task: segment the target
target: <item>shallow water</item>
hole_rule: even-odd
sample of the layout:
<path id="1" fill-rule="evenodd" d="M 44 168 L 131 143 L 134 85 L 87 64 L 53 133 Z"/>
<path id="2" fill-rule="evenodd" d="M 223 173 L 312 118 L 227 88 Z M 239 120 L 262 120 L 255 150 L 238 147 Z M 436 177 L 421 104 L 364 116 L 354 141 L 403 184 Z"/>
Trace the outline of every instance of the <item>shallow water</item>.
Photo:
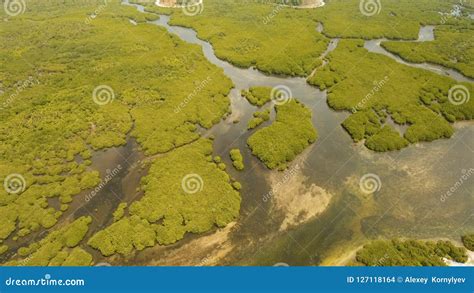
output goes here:
<path id="1" fill-rule="evenodd" d="M 393 59 L 399 63 L 409 66 L 423 69 L 428 70 L 435 73 L 443 75 L 448 76 L 457 81 L 464 82 L 474 82 L 474 79 L 465 76 L 458 71 L 453 69 L 444 67 L 440 65 L 433 64 L 427 63 L 412 63 L 404 60 L 399 56 L 388 51 L 380 45 L 385 41 L 391 41 L 384 38 L 382 39 L 378 39 L 365 41 L 364 47 L 369 51 L 375 53 L 382 54 L 389 57 Z M 416 42 L 427 42 L 435 40 L 435 26 L 421 26 L 418 39 Z"/>
<path id="2" fill-rule="evenodd" d="M 326 93 L 307 84 L 305 78 L 286 78 L 265 75 L 253 69 L 241 69 L 217 58 L 211 45 L 197 38 L 194 30 L 168 25 L 169 16 L 161 16 L 160 20 L 151 22 L 179 36 L 184 41 L 202 46 L 204 55 L 212 63 L 222 68 L 235 85 L 230 95 L 232 103 L 232 115 L 203 134 L 215 136 L 215 154 L 221 156 L 227 165 L 231 165 L 228 155 L 229 149 L 239 147 L 244 155 L 246 168 L 242 173 L 228 167 L 228 172 L 243 184 L 241 217 L 229 236 L 232 248 L 217 264 L 246 264 L 269 265 L 282 262 L 295 265 L 335 264 L 338 256 L 347 252 L 369 239 L 376 237 L 397 237 L 402 236 L 418 238 L 446 237 L 456 239 L 461 233 L 474 227 L 473 179 L 463 181 L 453 194 L 443 201 L 439 199 L 460 180 L 461 176 L 474 167 L 474 123 L 456 123 L 457 132 L 451 139 L 413 145 L 401 151 L 380 154 L 369 151 L 363 145 L 355 144 L 340 125 L 349 113 L 331 111 L 326 102 Z M 283 218 L 282 211 L 272 205 L 273 201 L 263 200 L 272 187 L 269 178 L 279 172 L 267 170 L 250 152 L 245 142 L 252 132 L 246 130 L 247 122 L 257 108 L 252 106 L 239 94 L 241 90 L 256 85 L 273 87 L 282 84 L 290 88 L 294 96 L 313 110 L 313 122 L 319 133 L 319 140 L 299 157 L 303 159 L 301 177 L 306 187 L 314 184 L 323 188 L 333 195 L 331 205 L 319 217 L 285 231 L 278 230 Z M 157 247 L 140 252 L 129 264 L 144 264 L 155 263 L 172 265 L 177 263 L 168 256 L 203 236 L 190 235 L 178 244 L 168 247 Z M 371 195 L 365 195 L 360 192 L 359 179 L 367 173 L 375 173 L 380 179 L 380 190 Z M 380 49 L 379 40 L 367 41 L 366 46 L 372 51 L 384 54 Z M 425 27 L 420 33 L 420 40 L 429 40 L 433 30 Z M 397 61 L 430 70 L 430 65 L 409 64 L 391 55 Z M 193 255 L 200 251 L 199 245 L 187 257 L 192 265 Z M 448 71 L 438 73 L 460 77 Z"/>

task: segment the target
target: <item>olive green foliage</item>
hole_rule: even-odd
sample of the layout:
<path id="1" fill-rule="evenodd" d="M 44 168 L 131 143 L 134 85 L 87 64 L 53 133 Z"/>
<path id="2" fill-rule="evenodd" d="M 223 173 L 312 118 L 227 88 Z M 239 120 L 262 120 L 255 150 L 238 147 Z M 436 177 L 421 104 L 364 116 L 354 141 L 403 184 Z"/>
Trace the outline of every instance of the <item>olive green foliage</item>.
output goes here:
<path id="1" fill-rule="evenodd" d="M 172 14 L 171 23 L 196 29 L 199 37 L 212 43 L 218 57 L 241 67 L 254 66 L 260 70 L 268 73 L 292 75 L 307 75 L 322 63 L 318 57 L 323 53 L 329 42 L 328 38 L 318 33 L 315 28 L 318 21 L 324 24 L 324 34 L 330 38 L 338 37 L 372 39 L 380 38 L 417 40 L 420 25 L 429 24 L 463 24 L 467 22 L 466 18 L 444 17 L 438 12 L 451 13 L 454 4 L 459 4 L 459 0 L 381 0 L 380 10 L 368 17 L 361 12 L 359 0 L 335 0 L 327 1 L 325 6 L 314 9 L 294 9 L 276 5 L 279 0 L 272 1 L 250 0 L 206 0 L 205 8 L 202 13 L 194 17 L 188 17 L 179 10 L 164 10 L 150 6 L 149 10 Z"/>
<path id="2" fill-rule="evenodd" d="M 451 24 L 468 21 L 466 19 L 462 20 L 452 17 L 442 17 L 439 12 L 450 13 L 453 9 L 453 5 L 459 4 L 459 0 L 387 0 L 379 1 L 373 14 L 369 16 L 365 15 L 361 12 L 360 3 L 363 1 L 355 0 L 332 0 L 327 2 L 326 5 L 318 9 L 314 9 L 309 13 L 324 24 L 324 34 L 331 37 L 357 38 L 368 39 L 376 39 L 380 38 L 416 40 L 418 36 L 420 25 L 427 24 L 439 24 L 444 23 Z"/>
<path id="3" fill-rule="evenodd" d="M 269 120 L 270 118 L 270 110 L 269 109 L 262 111 L 258 111 L 253 114 L 254 117 L 248 122 L 248 129 L 253 129 L 259 126 L 264 122 Z"/>
<path id="4" fill-rule="evenodd" d="M 312 115 L 311 111 L 305 106 L 295 99 L 293 99 L 284 104 L 276 106 L 276 120 L 269 126 L 256 131 L 248 140 L 248 144 L 252 151 L 268 168 L 273 169 L 277 168 L 280 170 L 286 169 L 287 163 L 291 161 L 309 145 L 317 140 L 317 133 L 311 121 Z"/>
<path id="5" fill-rule="evenodd" d="M 409 142 L 405 138 L 401 137 L 399 133 L 394 129 L 390 126 L 386 125 L 372 136 L 366 140 L 365 145 L 370 149 L 379 152 L 391 151 L 395 150 L 399 150 L 407 146 L 408 146 Z"/>
<path id="6" fill-rule="evenodd" d="M 91 217 L 81 217 L 73 222 L 57 230 L 50 233 L 44 238 L 38 242 L 33 243 L 26 247 L 21 247 L 18 251 L 18 255 L 26 258 L 22 259 L 16 259 L 6 263 L 6 265 L 15 266 L 23 265 L 26 266 L 67 266 L 91 265 L 92 261 L 92 256 L 77 246 L 82 240 L 88 231 L 88 227 L 92 220 Z"/>
<path id="7" fill-rule="evenodd" d="M 240 182 L 235 181 L 235 182 L 232 183 L 232 185 L 234 188 L 234 189 L 238 191 L 241 190 L 242 186 Z"/>
<path id="8" fill-rule="evenodd" d="M 378 132 L 381 128 L 381 124 L 380 119 L 377 115 L 373 110 L 370 109 L 366 111 L 361 111 L 357 112 L 350 116 L 343 122 L 343 126 L 351 135 L 353 139 L 357 142 L 369 137 L 373 135 Z"/>
<path id="9" fill-rule="evenodd" d="M 133 134 L 148 154 L 164 152 L 198 139 L 195 123 L 208 128 L 219 121 L 229 108 L 228 94 L 232 85 L 221 70 L 207 61 L 198 46 L 185 43 L 161 28 L 147 24 L 131 25 L 129 18 L 140 23 L 157 18 L 157 15 L 139 13 L 135 8 L 121 5 L 119 0 L 103 2 L 98 0 L 29 1 L 27 12 L 12 18 L 0 9 L 0 19 L 6 19 L 0 31 L 0 86 L 3 93 L 0 97 L 0 182 L 10 174 L 19 173 L 26 179 L 25 191 L 18 194 L 7 194 L 4 188 L 0 188 L 0 240 L 25 236 L 40 229 L 53 227 L 75 195 L 100 183 L 99 173 L 90 169 L 92 151 L 122 145 L 134 124 Z M 93 91 L 102 84 L 110 87 L 108 104 L 100 105 L 93 100 Z M 51 207 L 48 200 L 57 197 L 61 204 L 59 210 Z"/>
<path id="10" fill-rule="evenodd" d="M 467 257 L 466 250 L 462 247 L 458 247 L 447 241 L 440 241 L 436 242 L 426 241 L 408 240 L 404 241 L 398 240 L 377 240 L 365 245 L 362 249 L 357 252 L 356 259 L 358 262 L 368 266 L 446 266 L 442 258 L 447 258 L 462 263 L 467 261 Z"/>
<path id="11" fill-rule="evenodd" d="M 420 63 L 426 62 L 438 64 L 455 69 L 459 71 L 466 76 L 474 78 L 474 27 L 471 23 L 464 26 L 437 26 L 435 32 L 435 40 L 421 43 L 407 42 L 384 42 L 381 44 L 385 49 L 398 55 L 404 59 L 411 62 Z"/>
<path id="12" fill-rule="evenodd" d="M 449 90 L 457 84 L 453 79 L 424 70 L 403 65 L 384 55 L 368 52 L 363 47 L 363 42 L 355 40 L 341 40 L 336 49 L 328 55 L 329 63 L 318 70 L 315 75 L 310 78 L 308 82 L 323 89 L 328 89 L 328 103 L 333 109 L 353 112 L 342 125 L 349 132 L 355 141 L 367 139 L 366 144 L 370 149 L 381 151 L 399 149 L 406 146 L 408 142 L 413 143 L 451 137 L 454 131 L 450 121 L 474 119 L 474 100 L 472 99 L 461 105 L 456 105 L 450 102 L 448 98 Z M 403 138 L 389 125 L 383 126 L 389 115 L 395 123 L 408 126 Z M 473 90 L 472 84 L 460 83 L 466 87 L 472 94 Z"/>
<path id="13" fill-rule="evenodd" d="M 272 88 L 266 87 L 252 87 L 247 90 L 242 90 L 241 95 L 247 99 L 252 105 L 261 107 L 262 106 L 271 100 L 271 98 Z"/>
<path id="14" fill-rule="evenodd" d="M 1 255 L 7 251 L 8 251 L 8 246 L 6 245 L 0 245 L 0 255 Z"/>
<path id="15" fill-rule="evenodd" d="M 104 256 L 109 256 L 118 253 L 125 255 L 131 254 L 134 249 L 143 250 L 144 248 L 154 246 L 156 243 L 156 236 L 155 227 L 145 220 L 133 214 L 132 216 L 123 218 L 114 223 L 110 226 L 100 231 L 90 238 L 88 242 L 89 245 L 101 251 Z"/>
<path id="16" fill-rule="evenodd" d="M 207 139 L 201 139 L 193 143 L 174 150 L 155 159 L 148 174 L 143 180 L 144 197 L 130 205 L 129 211 L 130 215 L 121 219 L 91 237 L 88 243 L 106 256 L 117 253 L 127 255 L 136 250 L 140 250 L 158 243 L 164 245 L 171 244 L 183 238 L 186 233 L 202 233 L 208 231 L 214 226 L 223 227 L 238 217 L 240 206 L 240 194 L 232 187 L 229 175 L 219 168 L 212 158 L 212 142 Z"/>
<path id="17" fill-rule="evenodd" d="M 114 220 L 115 221 L 116 221 L 120 220 L 124 215 L 126 207 L 127 209 L 128 204 L 126 203 L 120 203 L 116 210 L 115 210 L 113 214 Z"/>
<path id="18" fill-rule="evenodd" d="M 25 236 L 42 228 L 49 228 L 53 226 L 76 194 L 99 183 L 99 173 L 89 170 L 91 150 L 123 144 L 132 123 L 127 107 L 118 102 L 101 107 L 93 102 L 92 95 L 94 87 L 108 82 L 112 86 L 111 76 L 120 71 L 112 69 L 112 64 L 117 64 L 118 55 L 125 56 L 129 53 L 119 48 L 125 46 L 116 38 L 129 26 L 128 17 L 144 22 L 143 16 L 117 4 L 110 3 L 100 16 L 92 20 L 87 18 L 103 2 L 81 1 L 28 1 L 28 11 L 16 17 L 8 17 L 1 9 L 0 18 L 9 20 L 2 23 L 0 34 L 0 86 L 4 92 L 0 97 L 0 179 L 2 183 L 9 174 L 21 174 L 25 180 L 25 191 L 17 194 L 7 194 L 4 188 L 0 188 L 0 239 L 6 239 L 16 231 L 16 236 Z M 48 206 L 48 199 L 58 197 L 62 205 L 60 211 Z"/>
<path id="19" fill-rule="evenodd" d="M 469 250 L 474 251 L 474 234 L 470 234 L 462 236 L 462 241 L 465 247 Z"/>
<path id="20" fill-rule="evenodd" d="M 232 149 L 230 152 L 230 156 L 233 163 L 233 165 L 236 169 L 240 171 L 244 169 L 243 157 L 239 149 Z"/>
<path id="21" fill-rule="evenodd" d="M 89 266 L 92 264 L 93 260 L 92 255 L 87 252 L 81 248 L 77 247 L 73 249 L 70 252 L 61 264 L 58 263 L 53 265 L 70 266 Z"/>
<path id="22" fill-rule="evenodd" d="M 234 0 L 206 0 L 204 10 L 200 14 L 193 17 L 189 17 L 177 10 L 172 11 L 171 24 L 190 27 L 196 30 L 199 38 L 209 41 L 213 46 L 218 57 L 240 67 L 255 67 L 265 73 L 305 76 L 321 63 L 319 57 L 325 50 L 329 41 L 315 29 L 316 21 L 309 17 L 304 17 L 306 11 L 296 11 L 290 8 L 284 8 L 260 1 Z"/>

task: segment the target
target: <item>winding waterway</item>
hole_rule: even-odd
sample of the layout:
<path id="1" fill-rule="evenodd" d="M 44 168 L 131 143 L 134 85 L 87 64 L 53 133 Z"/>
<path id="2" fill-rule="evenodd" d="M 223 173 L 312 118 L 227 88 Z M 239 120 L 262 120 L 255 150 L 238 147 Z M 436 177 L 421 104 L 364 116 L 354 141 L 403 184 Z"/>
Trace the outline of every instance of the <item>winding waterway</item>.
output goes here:
<path id="1" fill-rule="evenodd" d="M 450 197 L 440 199 L 466 174 L 474 167 L 474 123 L 455 123 L 456 133 L 451 139 L 413 145 L 401 151 L 380 154 L 369 151 L 362 144 L 354 144 L 340 124 L 349 114 L 334 111 L 327 106 L 325 92 L 309 85 L 304 78 L 277 77 L 266 75 L 254 69 L 241 69 L 217 58 L 211 45 L 197 38 L 196 32 L 190 29 L 168 25 L 169 17 L 162 15 L 159 20 L 149 22 L 165 29 L 187 42 L 200 45 L 206 58 L 212 63 L 223 69 L 225 74 L 233 81 L 235 88 L 231 91 L 232 115 L 202 134 L 215 136 L 215 154 L 221 156 L 227 165 L 231 165 L 227 154 L 231 148 L 240 148 L 245 159 L 246 171 L 240 172 L 228 168 L 232 176 L 243 183 L 241 216 L 235 225 L 218 232 L 213 231 L 205 235 L 188 235 L 183 241 L 171 246 L 150 248 L 139 253 L 132 259 L 118 259 L 107 260 L 118 264 L 145 265 L 200 265 L 207 264 L 230 265 L 272 265 L 276 263 L 300 265 L 343 264 L 353 256 L 353 251 L 367 240 L 380 237 L 449 238 L 457 240 L 462 232 L 474 227 L 474 203 L 473 199 L 474 180 L 465 180 Z M 290 167 L 293 187 L 284 184 L 290 181 L 276 171 L 269 171 L 252 154 L 245 143 L 253 131 L 247 131 L 247 122 L 257 109 L 240 96 L 240 90 L 259 85 L 272 87 L 282 85 L 289 87 L 295 97 L 312 109 L 313 122 L 319 133 L 319 140 L 304 152 Z M 366 41 L 366 48 L 370 51 L 386 55 L 402 63 L 448 75 L 457 80 L 467 80 L 458 73 L 442 67 L 434 68 L 428 64 L 414 64 L 406 62 L 382 49 L 379 45 L 382 40 Z M 361 194 L 359 186 L 359 179 L 367 173 L 376 174 L 380 179 L 380 189 L 373 195 Z M 434 28 L 423 28 L 418 41 L 429 41 Z M 281 190 L 272 197 L 267 196 L 277 185 Z M 295 205 L 292 199 L 304 201 L 302 206 Z M 134 5 L 139 11 L 145 11 L 142 6 Z M 333 48 L 337 47 L 337 41 L 332 41 Z"/>

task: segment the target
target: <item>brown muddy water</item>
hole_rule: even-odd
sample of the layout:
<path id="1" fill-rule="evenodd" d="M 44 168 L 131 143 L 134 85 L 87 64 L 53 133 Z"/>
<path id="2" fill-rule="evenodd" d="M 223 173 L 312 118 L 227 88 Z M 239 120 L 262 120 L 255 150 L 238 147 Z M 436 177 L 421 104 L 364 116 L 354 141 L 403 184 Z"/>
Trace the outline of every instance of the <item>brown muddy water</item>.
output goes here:
<path id="1" fill-rule="evenodd" d="M 240 69 L 217 58 L 211 45 L 197 38 L 194 30 L 168 25 L 169 16 L 162 16 L 159 20 L 150 23 L 177 35 L 184 41 L 202 46 L 203 52 L 209 61 L 223 69 L 225 74 L 232 79 L 235 87 L 231 92 L 232 114 L 213 128 L 203 131 L 204 136 L 215 136 L 214 151 L 230 166 L 229 149 L 240 148 L 244 157 L 245 170 L 240 173 L 229 167 L 227 171 L 243 185 L 241 215 L 236 222 L 223 229 L 212 231 L 203 235 L 189 235 L 175 245 L 149 248 L 128 259 L 118 257 L 104 258 L 96 251 L 88 249 L 94 256 L 96 263 L 106 262 L 115 265 L 273 265 L 279 263 L 294 265 L 344 265 L 353 258 L 355 249 L 370 239 L 398 237 L 429 238 L 448 238 L 458 241 L 461 233 L 474 230 L 474 122 L 455 123 L 456 133 L 451 139 L 413 145 L 401 151 L 386 153 L 373 153 L 360 144 L 354 144 L 340 124 L 350 113 L 332 111 L 328 106 L 325 92 L 309 85 L 304 78 L 292 78 L 269 76 L 252 69 Z M 240 91 L 253 86 L 287 86 L 291 91 L 293 96 L 313 110 L 313 123 L 319 134 L 318 140 L 294 161 L 286 172 L 270 171 L 251 154 L 246 142 L 253 131 L 247 131 L 247 123 L 257 109 L 240 96 Z M 142 167 L 144 158 L 133 138 L 129 140 L 128 145 L 96 153 L 92 159 L 94 168 L 100 171 L 102 179 L 120 165 L 121 169 L 97 194 L 86 201 L 87 193 L 77 196 L 66 216 L 92 215 L 94 219 L 90 234 L 112 223 L 112 214 L 120 202 L 131 202 L 142 196 L 138 189 L 141 177 L 146 175 L 147 167 Z M 411 64 L 385 51 L 379 45 L 382 40 L 366 41 L 366 48 L 375 53 L 382 53 L 407 65 L 434 71 L 431 64 Z M 362 178 L 368 174 L 377 179 L 374 192 L 366 194 L 360 184 Z M 465 82 L 466 77 L 437 65 L 435 71 Z M 421 28 L 419 41 L 429 41 L 435 27 Z M 133 5 L 142 11 L 143 6 Z M 331 49 L 338 45 L 334 40 Z"/>

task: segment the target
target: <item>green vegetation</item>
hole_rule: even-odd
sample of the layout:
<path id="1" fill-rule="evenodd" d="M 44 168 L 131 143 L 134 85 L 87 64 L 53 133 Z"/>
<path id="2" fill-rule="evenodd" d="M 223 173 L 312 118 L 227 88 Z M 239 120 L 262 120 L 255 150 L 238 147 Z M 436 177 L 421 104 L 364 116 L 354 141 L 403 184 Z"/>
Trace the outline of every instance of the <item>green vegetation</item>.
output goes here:
<path id="1" fill-rule="evenodd" d="M 385 49 L 398 55 L 404 59 L 411 62 L 418 63 L 428 62 L 438 64 L 455 69 L 459 71 L 466 76 L 474 78 L 474 37 L 474 26 L 470 23 L 463 26 L 437 26 L 435 32 L 435 40 L 433 41 L 419 43 L 417 42 L 384 42 L 381 44 Z"/>
<path id="2" fill-rule="evenodd" d="M 232 149 L 230 152 L 230 156 L 233 163 L 233 165 L 236 169 L 240 171 L 244 169 L 243 157 L 239 149 Z"/>
<path id="3" fill-rule="evenodd" d="M 128 204 L 126 203 L 120 203 L 119 205 L 113 214 L 114 219 L 114 223 L 115 222 L 119 220 L 124 217 L 125 209 L 127 208 Z"/>
<path id="4" fill-rule="evenodd" d="M 133 249 L 142 250 L 147 247 L 150 247 L 156 245 L 156 236 L 155 227 L 145 220 L 133 214 L 132 216 L 121 219 L 105 229 L 98 232 L 88 240 L 88 244 L 94 248 L 99 249 L 104 256 L 109 256 L 118 253 L 123 255 L 127 255 L 131 253 Z"/>
<path id="5" fill-rule="evenodd" d="M 462 236 L 462 241 L 464 245 L 468 250 L 473 251 L 474 251 L 474 234 L 470 234 Z"/>
<path id="6" fill-rule="evenodd" d="M 284 104 L 276 106 L 276 121 L 270 126 L 256 131 L 248 140 L 248 144 L 252 151 L 268 168 L 273 169 L 277 168 L 280 170 L 286 169 L 287 163 L 291 161 L 309 145 L 315 141 L 317 137 L 317 133 L 312 123 L 312 116 L 311 111 L 297 100 L 293 99 Z"/>
<path id="7" fill-rule="evenodd" d="M 408 146 L 409 142 L 405 138 L 401 137 L 399 133 L 396 130 L 389 126 L 385 126 L 377 132 L 366 140 L 365 145 L 370 149 L 379 152 L 384 152 L 388 151 L 399 150 L 407 146 Z"/>
<path id="8" fill-rule="evenodd" d="M 240 182 L 235 181 L 235 182 L 232 183 L 232 185 L 234 188 L 234 189 L 238 191 L 241 190 L 242 186 Z"/>
<path id="9" fill-rule="evenodd" d="M 305 13 L 301 11 L 296 11 L 290 8 L 284 8 L 260 1 L 234 0 L 206 0 L 205 9 L 198 15 L 191 17 L 186 16 L 182 11 L 174 10 L 168 10 L 172 15 L 171 24 L 194 28 L 198 33 L 198 37 L 208 41 L 213 45 L 216 55 L 221 59 L 226 60 L 239 67 L 255 67 L 265 73 L 303 76 L 308 74 L 321 63 L 319 56 L 326 50 L 329 40 L 315 30 L 316 21 L 309 17 L 302 17 Z M 161 9 L 153 8 L 151 4 L 149 9 L 155 11 L 164 11 Z"/>
<path id="10" fill-rule="evenodd" d="M 26 247 L 21 247 L 18 251 L 18 255 L 26 258 L 9 261 L 5 265 L 14 266 L 22 265 L 27 266 L 86 266 L 92 264 L 92 256 L 78 246 L 88 231 L 88 227 L 92 220 L 91 217 L 81 217 L 73 222 L 57 230 L 50 233 L 43 239 Z"/>
<path id="11" fill-rule="evenodd" d="M 259 126 L 264 122 L 269 120 L 270 118 L 270 110 L 269 109 L 262 111 L 258 111 L 253 114 L 254 117 L 248 122 L 248 130 L 253 129 Z"/>
<path id="12" fill-rule="evenodd" d="M 308 82 L 323 89 L 328 89 L 328 103 L 333 109 L 351 111 L 352 115 L 342 124 L 356 142 L 366 138 L 366 146 L 377 151 L 384 151 L 404 148 L 408 142 L 413 143 L 451 137 L 454 131 L 449 122 L 474 119 L 474 100 L 472 99 L 461 105 L 453 105 L 448 98 L 448 91 L 457 84 L 453 79 L 423 70 L 405 66 L 384 55 L 367 52 L 363 47 L 363 42 L 356 40 L 341 40 L 336 49 L 328 55 L 329 63 L 319 69 L 315 75 L 310 78 Z M 390 126 L 384 124 L 389 115 L 395 123 L 408 126 L 403 138 Z M 473 93 L 473 85 L 468 83 L 462 83 L 469 91 Z M 351 65 L 347 60 L 356 60 Z"/>
<path id="13" fill-rule="evenodd" d="M 252 105 L 261 107 L 262 106 L 268 102 L 272 100 L 271 99 L 272 88 L 266 87 L 252 87 L 247 90 L 242 90 L 241 95 L 247 99 Z"/>
<path id="14" fill-rule="evenodd" d="M 461 22 L 463 23 L 468 22 L 467 18 L 462 19 L 458 19 L 454 17 L 442 17 L 439 12 L 451 13 L 454 5 L 460 2 L 456 0 L 385 0 L 376 5 L 374 10 L 364 10 L 373 15 L 367 16 L 362 13 L 360 7 L 360 1 L 356 0 L 331 0 L 321 8 L 315 9 L 310 13 L 324 24 L 324 34 L 331 37 L 371 39 L 377 39 L 382 38 L 416 40 L 418 36 L 420 25 L 445 23 L 452 24 Z"/>
<path id="15" fill-rule="evenodd" d="M 326 49 L 329 39 L 315 30 L 317 21 L 324 24 L 324 35 L 333 38 L 337 37 L 350 38 L 373 39 L 383 38 L 413 40 L 417 39 L 420 25 L 433 24 L 462 25 L 469 22 L 467 17 L 460 18 L 443 16 L 438 12 L 450 13 L 459 0 L 384 0 L 376 9 L 374 15 L 366 16 L 361 12 L 359 0 L 330 0 L 322 7 L 314 9 L 295 9 L 275 5 L 279 0 L 272 1 L 250 0 L 206 0 L 205 9 L 198 16 L 190 17 L 177 10 L 157 8 L 150 4 L 148 10 L 164 12 L 172 15 L 171 24 L 193 28 L 197 31 L 199 37 L 212 43 L 218 57 L 241 67 L 254 67 L 266 73 L 307 76 L 322 63 L 319 58 Z"/>
<path id="16" fill-rule="evenodd" d="M 432 242 L 428 241 L 406 240 L 407 241 L 395 240 L 390 241 L 384 240 L 377 240 L 365 245 L 362 249 L 357 252 L 356 260 L 361 263 L 367 266 L 446 266 L 442 258 L 448 258 L 458 262 L 463 263 L 467 261 L 467 257 L 466 250 L 461 247 L 457 247 L 448 241 L 444 241 Z"/>
<path id="17" fill-rule="evenodd" d="M 0 255 L 1 255 L 7 251 L 8 251 L 8 246 L 6 245 L 0 245 Z"/>
<path id="18" fill-rule="evenodd" d="M 223 227 L 238 217 L 240 206 L 240 195 L 233 187 L 229 175 L 219 168 L 212 158 L 212 144 L 210 140 L 201 139 L 195 142 L 172 151 L 156 158 L 151 167 L 148 175 L 143 180 L 144 197 L 130 205 L 129 212 L 130 216 L 124 217 L 91 237 L 88 244 L 101 251 L 103 255 L 107 256 L 117 253 L 125 255 L 131 254 L 135 250 L 140 250 L 158 243 L 164 245 L 171 244 L 183 238 L 186 233 L 202 233 L 208 231 L 214 226 Z"/>
<path id="19" fill-rule="evenodd" d="M 7 193 L 4 188 L 0 188 L 0 241 L 9 238 L 15 239 L 53 227 L 76 195 L 100 183 L 99 173 L 90 168 L 92 155 L 95 150 L 123 145 L 130 131 L 147 154 L 166 152 L 197 140 L 196 124 L 206 128 L 216 124 L 229 110 L 230 103 L 228 97 L 232 84 L 220 69 L 208 62 L 203 55 L 200 47 L 188 44 L 158 27 L 140 23 L 156 19 L 156 15 L 141 13 L 116 1 L 77 1 L 29 1 L 27 12 L 13 18 L 0 11 L 0 18 L 8 20 L 0 31 L 0 86 L 3 93 L 0 97 L 0 179 L 2 183 L 11 174 L 19 174 L 25 179 L 18 193 Z M 57 197 L 61 207 L 55 208 L 48 204 Z M 84 254 L 76 249 L 69 260 Z M 105 90 L 98 91 L 95 101 L 93 92 L 106 86 Z M 129 18 L 137 21 L 139 25 L 130 25 Z M 95 11 L 97 15 L 89 16 Z"/>
<path id="20" fill-rule="evenodd" d="M 91 265 L 93 257 L 79 246 L 87 233 L 91 218 L 83 217 L 66 226 L 54 227 L 78 194 L 94 187 L 100 182 L 99 173 L 91 167 L 94 151 L 126 144 L 128 136 L 136 138 L 145 154 L 155 156 L 149 174 L 143 181 L 144 197 L 130 205 L 122 203 L 113 214 L 114 223 L 88 239 L 88 244 L 107 256 L 118 253 L 125 255 L 158 244 L 171 244 L 183 238 L 186 233 L 200 233 L 224 226 L 239 216 L 241 184 L 225 173 L 226 166 L 219 157 L 212 159 L 212 143 L 198 136 L 197 125 L 210 129 L 230 111 L 228 95 L 233 85 L 221 69 L 206 60 L 199 46 L 186 43 L 162 28 L 142 23 L 158 16 L 139 13 L 134 8 L 121 5 L 119 1 L 69 0 L 65 1 L 29 1 L 26 12 L 13 18 L 0 9 L 0 19 L 4 20 L 0 35 L 0 178 L 2 183 L 13 174 L 20 174 L 19 193 L 0 188 L 0 255 L 17 248 L 10 241 L 49 229 L 47 237 L 20 250 L 9 265 Z M 195 28 L 201 38 L 209 40 L 214 46 L 219 57 L 242 67 L 255 67 L 267 73 L 306 76 L 322 64 L 320 57 L 330 40 L 315 29 L 317 22 L 323 22 L 327 36 L 366 38 L 382 37 L 416 39 L 419 24 L 440 24 L 439 11 L 449 11 L 455 0 L 384 1 L 381 13 L 373 18 L 359 14 L 359 1 L 332 0 L 322 9 L 298 10 L 243 0 L 206 0 L 206 9 L 198 16 L 186 17 L 180 9 L 170 11 L 173 23 Z M 329 91 L 329 104 L 335 109 L 354 112 L 343 125 L 356 141 L 365 140 L 366 147 L 378 151 L 401 149 L 410 143 L 448 137 L 454 134 L 450 122 L 474 119 L 474 98 L 459 107 L 448 102 L 447 93 L 455 83 L 449 78 L 401 65 L 383 56 L 366 53 L 360 40 L 340 41 L 339 47 L 328 56 L 329 63 L 319 69 L 309 82 Z M 250 136 L 248 143 L 254 153 L 270 168 L 282 169 L 317 138 L 309 110 L 296 100 L 277 107 L 276 122 Z M 472 77 L 471 48 L 465 50 L 454 44 L 472 33 L 472 28 L 464 19 L 451 18 L 438 30 L 439 40 L 424 44 L 417 50 L 409 42 L 398 47 L 389 42 L 383 45 L 405 58 L 417 62 L 429 61 L 452 67 Z M 254 87 L 242 93 L 251 103 L 261 107 L 271 99 L 271 88 Z M 248 128 L 253 128 L 268 120 L 270 111 L 255 112 Z M 388 117 L 409 127 L 403 137 L 385 123 Z M 385 77 L 390 77 L 381 89 L 365 100 L 375 81 Z M 461 259 L 454 249 L 442 244 L 439 248 L 454 258 Z M 244 168 L 240 152 L 231 156 L 237 169 Z M 182 180 L 193 174 L 192 184 L 184 185 Z M 183 186 L 194 188 L 197 183 L 198 189 L 190 193 Z M 473 84 L 464 84 L 472 93 Z M 102 89 L 99 96 L 92 94 L 98 89 Z M 140 24 L 130 25 L 130 18 Z M 107 97 L 102 105 L 97 99 Z"/>

